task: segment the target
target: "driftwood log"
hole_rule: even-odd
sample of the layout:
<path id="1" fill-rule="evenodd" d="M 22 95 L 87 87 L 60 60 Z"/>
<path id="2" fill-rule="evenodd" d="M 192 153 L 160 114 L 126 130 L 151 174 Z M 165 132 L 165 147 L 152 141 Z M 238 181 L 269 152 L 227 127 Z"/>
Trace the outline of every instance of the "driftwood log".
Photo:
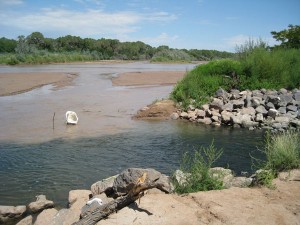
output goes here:
<path id="1" fill-rule="evenodd" d="M 144 191 L 149 189 L 156 188 L 157 184 L 153 182 L 149 183 L 145 182 L 147 174 L 145 172 L 142 177 L 139 178 L 137 182 L 134 186 L 133 189 L 130 190 L 127 195 L 118 198 L 106 204 L 94 207 L 84 213 L 79 221 L 75 223 L 72 224 L 75 225 L 93 225 L 95 224 L 101 220 L 107 217 L 111 214 L 131 204 L 138 199 L 143 196 Z"/>

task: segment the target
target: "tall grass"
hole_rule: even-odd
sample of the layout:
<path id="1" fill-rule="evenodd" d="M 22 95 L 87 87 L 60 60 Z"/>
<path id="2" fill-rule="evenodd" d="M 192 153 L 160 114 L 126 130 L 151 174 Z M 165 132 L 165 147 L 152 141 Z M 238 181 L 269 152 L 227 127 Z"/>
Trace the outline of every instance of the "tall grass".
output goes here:
<path id="1" fill-rule="evenodd" d="M 298 168 L 300 167 L 300 134 L 295 132 L 288 131 L 282 134 L 276 134 L 272 135 L 268 134 L 266 138 L 266 142 L 264 152 L 266 156 L 266 161 L 265 168 L 272 170 L 276 172 Z"/>
<path id="2" fill-rule="evenodd" d="M 261 152 L 265 155 L 265 159 L 263 160 L 252 157 L 253 162 L 253 166 L 260 169 L 257 174 L 256 184 L 266 186 L 270 188 L 276 187 L 272 183 L 273 179 L 277 176 L 279 172 L 294 169 L 300 168 L 300 134 L 296 132 L 290 131 L 285 131 L 287 132 L 277 134 L 273 134 L 267 133 L 265 140 L 265 145 Z"/>
<path id="3" fill-rule="evenodd" d="M 283 87 L 289 89 L 295 88 L 299 88 L 300 84 L 300 49 L 278 49 L 271 51 L 262 48 L 258 48 L 253 50 L 251 54 L 246 58 L 241 60 L 241 62 L 243 69 L 244 80 L 241 84 L 243 89 L 254 89 L 267 88 L 278 89 Z"/>
<path id="4" fill-rule="evenodd" d="M 200 149 L 195 151 L 194 154 L 184 153 L 181 164 L 180 169 L 185 175 L 185 182 L 180 183 L 174 180 L 175 192 L 180 194 L 185 193 L 190 193 L 200 191 L 216 190 L 223 189 L 223 185 L 222 181 L 218 180 L 217 178 L 213 177 L 209 171 L 215 162 L 221 157 L 222 153 L 222 149 L 216 149 L 213 142 L 212 142 L 210 146 L 206 147 L 201 146 Z"/>

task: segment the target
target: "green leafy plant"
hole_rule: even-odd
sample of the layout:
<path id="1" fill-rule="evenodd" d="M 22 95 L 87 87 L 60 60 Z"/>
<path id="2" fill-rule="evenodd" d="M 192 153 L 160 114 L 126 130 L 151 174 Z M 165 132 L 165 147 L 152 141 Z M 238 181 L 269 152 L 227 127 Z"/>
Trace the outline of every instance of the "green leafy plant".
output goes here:
<path id="1" fill-rule="evenodd" d="M 256 184 L 260 185 L 264 185 L 272 188 L 272 180 L 277 176 L 279 172 L 293 169 L 300 168 L 300 134 L 295 132 L 288 131 L 278 134 L 273 134 L 267 133 L 266 135 L 264 148 L 260 151 L 265 155 L 265 160 L 260 160 L 252 157 L 253 162 L 253 166 L 261 169 L 255 174 L 257 175 Z"/>
<path id="2" fill-rule="evenodd" d="M 212 176 L 210 169 L 215 162 L 220 158 L 223 152 L 222 149 L 216 149 L 213 142 L 209 145 L 211 146 L 205 147 L 201 146 L 199 149 L 194 151 L 194 154 L 189 153 L 185 153 L 182 158 L 180 169 L 185 175 L 184 182 L 179 182 L 174 179 L 173 183 L 175 187 L 175 192 L 180 194 L 184 193 L 188 193 L 200 191 L 217 190 L 223 189 L 223 182 Z"/>

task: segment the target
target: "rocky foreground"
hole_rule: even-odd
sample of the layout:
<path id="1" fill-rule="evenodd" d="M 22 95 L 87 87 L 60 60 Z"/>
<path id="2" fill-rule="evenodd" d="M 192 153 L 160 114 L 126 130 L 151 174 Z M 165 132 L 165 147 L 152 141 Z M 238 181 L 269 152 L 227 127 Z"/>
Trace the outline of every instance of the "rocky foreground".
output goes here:
<path id="1" fill-rule="evenodd" d="M 212 176 L 216 176 L 223 181 L 227 189 L 215 191 L 201 192 L 183 195 L 172 194 L 172 187 L 169 177 L 153 169 L 145 169 L 131 168 L 124 171 L 119 175 L 94 183 L 89 190 L 73 190 L 69 192 L 69 207 L 58 210 L 54 208 L 54 203 L 42 195 L 37 197 L 36 201 L 26 206 L 0 206 L 0 223 L 5 224 L 30 225 L 64 225 L 95 224 L 99 225 L 108 224 L 161 224 L 242 224 L 276 224 L 280 225 L 291 224 L 300 224 L 300 170 L 293 170 L 289 172 L 280 173 L 278 178 L 274 182 L 276 189 L 270 189 L 263 187 L 247 187 L 255 180 L 255 176 L 249 177 L 234 177 L 229 169 L 215 168 L 211 169 Z M 88 217 L 95 219 L 101 210 L 114 201 L 122 200 L 128 196 L 137 181 L 147 184 L 152 184 L 154 188 L 147 190 L 134 202 L 123 208 L 119 208 L 116 212 L 111 214 L 105 219 L 98 222 L 94 220 L 83 220 Z M 181 172 L 177 170 L 176 178 L 180 183 L 184 177 Z M 144 180 L 140 180 L 144 176 Z"/>

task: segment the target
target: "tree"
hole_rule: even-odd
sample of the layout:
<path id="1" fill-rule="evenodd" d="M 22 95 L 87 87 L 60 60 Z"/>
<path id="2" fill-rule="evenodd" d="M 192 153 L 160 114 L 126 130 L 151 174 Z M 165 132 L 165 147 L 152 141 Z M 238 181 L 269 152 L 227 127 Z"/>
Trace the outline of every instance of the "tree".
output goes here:
<path id="1" fill-rule="evenodd" d="M 279 32 L 273 31 L 271 33 L 273 36 L 273 38 L 280 42 L 282 43 L 279 45 L 274 46 L 276 47 L 289 48 L 294 48 L 299 49 L 300 47 L 300 26 L 298 25 L 290 25 L 292 24 L 288 25 L 288 29 L 285 29 Z"/>
<path id="2" fill-rule="evenodd" d="M 10 53 L 14 52 L 17 45 L 17 41 L 12 39 L 8 39 L 4 37 L 0 38 L 0 52 L 2 53 L 6 52 Z"/>
<path id="3" fill-rule="evenodd" d="M 42 33 L 38 32 L 33 32 L 33 33 L 26 37 L 27 42 L 29 45 L 33 45 L 34 46 L 38 49 L 41 50 L 41 49 L 45 49 L 45 39 Z"/>

